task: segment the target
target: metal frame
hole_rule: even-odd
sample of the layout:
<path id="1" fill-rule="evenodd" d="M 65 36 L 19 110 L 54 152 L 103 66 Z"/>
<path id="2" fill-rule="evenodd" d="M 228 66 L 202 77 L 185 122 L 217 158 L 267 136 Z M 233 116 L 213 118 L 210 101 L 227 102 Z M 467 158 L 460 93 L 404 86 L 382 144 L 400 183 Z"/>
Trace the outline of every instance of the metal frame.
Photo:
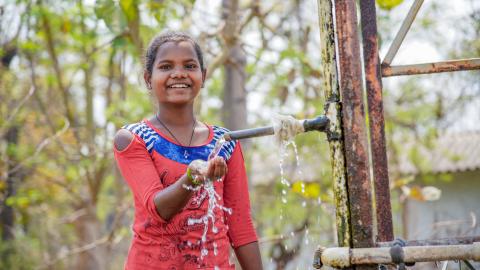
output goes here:
<path id="1" fill-rule="evenodd" d="M 327 104 L 325 108 L 330 124 L 330 133 L 334 129 L 338 136 L 328 138 L 330 146 L 333 169 L 338 245 L 346 248 L 348 254 L 353 254 L 361 250 L 366 251 L 390 250 L 395 245 L 393 231 L 385 137 L 385 130 L 382 95 L 382 77 L 433 73 L 480 69 L 480 58 L 476 58 L 409 65 L 391 65 L 424 0 L 415 0 L 392 43 L 383 61 L 379 59 L 375 0 L 359 0 L 363 53 L 363 58 L 365 77 L 362 75 L 356 4 L 355 0 L 318 0 L 320 29 L 322 51 L 323 71 Z M 479 245 L 480 236 L 476 237 L 409 241 L 402 250 L 423 250 L 427 253 L 433 250 L 453 250 L 461 246 L 465 248 L 475 246 L 475 252 L 479 252 Z M 363 100 L 363 79 L 365 82 L 369 123 L 370 141 L 368 141 Z M 323 248 L 316 251 L 314 259 L 314 267 L 319 268 L 324 260 L 334 259 L 335 254 L 330 253 L 333 258 L 322 258 Z M 472 259 L 470 255 L 457 253 L 448 259 Z M 372 182 L 370 178 L 369 156 L 372 162 Z M 390 258 L 389 263 L 400 263 L 400 261 Z M 370 260 L 367 264 L 382 263 Z M 350 263 L 346 267 L 360 267 Z M 361 268 L 373 268 L 369 265 Z M 358 260 L 365 260 L 361 255 Z M 410 254 L 415 258 L 415 252 Z"/>
<path id="2" fill-rule="evenodd" d="M 448 72 L 480 69 L 480 58 L 475 58 L 455 60 L 427 63 L 407 65 L 391 66 L 392 62 L 412 24 L 415 19 L 418 12 L 425 0 L 415 0 L 410 9 L 398 32 L 389 48 L 387 53 L 381 64 L 382 74 L 383 77 L 406 75 L 425 74 L 433 73 Z"/>
<path id="3" fill-rule="evenodd" d="M 398 246 L 388 247 L 358 248 L 338 247 L 321 249 L 318 255 L 321 259 L 322 266 L 325 265 L 336 268 L 345 268 L 358 265 L 387 264 L 400 264 L 420 262 L 446 261 L 451 260 L 462 260 L 467 261 L 469 260 L 480 261 L 480 242 L 476 242 L 471 244 L 453 245 L 417 246 L 410 246 L 404 247 Z"/>

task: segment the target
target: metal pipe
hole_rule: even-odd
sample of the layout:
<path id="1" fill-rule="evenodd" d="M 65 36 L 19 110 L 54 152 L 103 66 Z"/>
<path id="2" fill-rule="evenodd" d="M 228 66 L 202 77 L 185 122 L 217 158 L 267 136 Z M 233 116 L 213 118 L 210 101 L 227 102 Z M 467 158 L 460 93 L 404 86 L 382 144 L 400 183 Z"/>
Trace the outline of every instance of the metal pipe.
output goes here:
<path id="1" fill-rule="evenodd" d="M 403 41 L 420 8 L 423 3 L 423 0 L 415 0 L 410 9 L 400 28 L 391 45 L 381 65 L 390 65 L 397 52 Z"/>
<path id="2" fill-rule="evenodd" d="M 374 195 L 374 201 L 376 213 L 377 227 L 377 241 L 390 241 L 394 239 L 391 208 L 387 157 L 384 126 L 385 128 L 383 107 L 382 88 L 382 79 L 379 60 L 375 0 L 361 0 L 360 4 L 361 24 L 363 44 L 364 65 L 369 118 L 370 146 L 373 171 Z"/>
<path id="3" fill-rule="evenodd" d="M 362 73 L 359 38 L 357 20 L 356 1 L 348 0 L 335 0 L 335 13 L 338 47 L 341 98 L 342 106 L 342 117 L 347 177 L 347 182 L 351 223 L 352 241 L 353 247 L 374 247 L 373 230 L 373 222 L 371 188 L 369 169 L 368 150 L 365 115 L 363 100 Z"/>
<path id="4" fill-rule="evenodd" d="M 244 139 L 248 138 L 266 136 L 275 134 L 274 133 L 274 128 L 271 126 L 265 126 L 267 127 L 254 128 L 228 132 L 224 134 L 224 138 L 228 141 L 233 140 Z"/>
<path id="5" fill-rule="evenodd" d="M 256 128 L 240 130 L 236 131 L 231 131 L 224 134 L 224 138 L 228 141 L 233 140 L 244 139 L 248 138 L 266 136 L 270 135 L 274 135 L 274 130 L 273 126 L 266 126 L 264 127 Z M 325 131 L 328 125 L 329 121 L 327 117 L 323 116 L 319 116 L 313 119 L 298 120 L 303 122 L 304 133 L 305 132 L 311 131 L 315 130 L 320 131 Z"/>
<path id="6" fill-rule="evenodd" d="M 447 238 L 436 239 L 420 240 L 415 240 L 407 241 L 405 242 L 405 246 L 422 246 L 445 245 L 456 245 L 471 244 L 475 242 L 480 242 L 480 236 L 473 236 L 469 237 L 465 237 Z M 397 242 L 395 241 L 390 241 L 386 242 L 377 242 L 377 247 L 391 247 Z"/>
<path id="7" fill-rule="evenodd" d="M 468 245 L 452 245 L 430 246 L 412 246 L 404 247 L 396 246 L 389 248 L 382 247 L 380 248 L 352 248 L 339 247 L 333 248 L 320 248 L 315 255 L 320 257 L 321 266 L 325 265 L 336 268 L 344 268 L 356 265 L 389 264 L 394 264 L 420 262 L 451 260 L 469 260 L 480 261 L 480 242 L 476 242 Z"/>
<path id="8" fill-rule="evenodd" d="M 351 246 L 351 232 L 346 170 L 345 159 L 345 152 L 342 128 L 340 94 L 336 57 L 335 42 L 334 13 L 333 4 L 331 0 L 318 0 L 318 8 L 320 35 L 320 44 L 322 60 L 322 75 L 324 86 L 324 93 L 326 102 L 325 107 L 325 112 L 330 122 L 328 126 L 327 137 L 330 150 L 330 159 L 332 168 L 333 188 L 335 207 L 335 213 L 337 237 L 338 246 L 347 247 Z"/>
<path id="9" fill-rule="evenodd" d="M 471 58 L 469 59 L 465 59 L 445 61 L 439 62 L 429 63 L 425 63 L 409 65 L 387 66 L 382 66 L 382 76 L 384 77 L 406 75 L 425 74 L 457 71 L 476 70 L 480 70 L 480 58 Z"/>

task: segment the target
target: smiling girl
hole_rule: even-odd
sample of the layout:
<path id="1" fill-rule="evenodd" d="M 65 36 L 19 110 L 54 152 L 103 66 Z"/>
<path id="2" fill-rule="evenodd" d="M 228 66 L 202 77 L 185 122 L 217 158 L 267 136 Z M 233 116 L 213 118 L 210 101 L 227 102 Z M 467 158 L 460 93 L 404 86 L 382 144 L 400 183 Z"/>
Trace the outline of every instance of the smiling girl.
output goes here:
<path id="1" fill-rule="evenodd" d="M 194 101 L 200 90 L 204 86 L 206 71 L 200 46 L 189 35 L 178 32 L 171 32 L 154 37 L 146 51 L 144 77 L 147 87 L 156 101 L 158 110 L 153 116 L 140 122 L 127 125 L 118 131 L 114 140 L 114 152 L 117 163 L 134 196 L 135 212 L 133 228 L 133 238 L 125 265 L 127 270 L 171 269 L 236 269 L 229 261 L 229 249 L 232 245 L 242 269 L 263 269 L 255 230 L 252 223 L 247 182 L 243 156 L 240 143 L 233 141 L 225 144 L 217 157 L 208 161 L 206 171 L 201 171 L 191 162 L 200 159 L 206 161 L 215 144 L 227 130 L 221 127 L 208 125 L 198 120 L 194 113 Z M 208 199 L 204 196 L 202 183 L 206 179 L 223 179 L 214 183 L 215 190 L 220 196 L 219 203 L 232 210 L 231 215 L 220 208 L 214 208 L 215 222 L 216 231 L 208 229 L 205 242 L 201 241 L 204 230 L 203 224 L 193 224 L 188 220 L 202 218 L 208 210 Z M 199 187 L 187 190 L 185 186 Z M 201 255 L 201 250 L 208 250 L 206 254 Z"/>

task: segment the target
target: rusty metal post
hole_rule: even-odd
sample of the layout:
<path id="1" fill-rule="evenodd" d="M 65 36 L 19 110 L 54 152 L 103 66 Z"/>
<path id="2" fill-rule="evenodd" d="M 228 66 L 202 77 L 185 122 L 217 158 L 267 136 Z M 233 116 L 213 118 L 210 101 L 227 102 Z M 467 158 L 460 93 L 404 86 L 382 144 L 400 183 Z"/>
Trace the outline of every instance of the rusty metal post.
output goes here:
<path id="1" fill-rule="evenodd" d="M 320 41 L 322 60 L 324 89 L 325 99 L 327 102 L 325 106 L 325 114 L 329 120 L 327 134 L 330 150 L 330 158 L 332 167 L 333 185 L 336 214 L 336 219 L 337 237 L 338 245 L 342 247 L 351 247 L 350 218 L 347 187 L 347 181 L 341 119 L 340 93 L 338 81 L 338 75 L 336 63 L 335 38 L 333 7 L 331 0 L 318 0 L 318 9 L 320 29 Z"/>
<path id="2" fill-rule="evenodd" d="M 441 62 L 425 63 L 406 65 L 391 66 L 385 65 L 382 66 L 382 73 L 383 77 L 397 76 L 406 75 L 411 75 L 426 74 L 446 72 L 464 71 L 471 70 L 480 70 L 480 58 L 472 58 L 468 59 L 464 59 L 444 61 Z"/>
<path id="3" fill-rule="evenodd" d="M 357 248 L 374 246 L 373 235 L 373 224 L 371 190 L 366 129 L 366 124 L 364 110 L 362 84 L 362 77 L 360 49 L 357 27 L 356 1 L 352 0 L 336 0 L 335 4 L 336 28 L 338 47 L 341 98 L 342 104 L 342 118 L 346 161 L 348 190 L 351 220 L 352 238 L 353 247 Z"/>
<path id="4" fill-rule="evenodd" d="M 361 22 L 363 45 L 364 65 L 369 118 L 370 144 L 373 171 L 374 189 L 374 203 L 376 212 L 377 226 L 377 234 L 376 241 L 390 241 L 394 239 L 393 231 L 388 170 L 385 136 L 384 125 L 385 127 L 384 119 L 382 93 L 382 80 L 380 62 L 378 52 L 377 30 L 376 17 L 375 0 L 361 0 L 360 5 Z"/>

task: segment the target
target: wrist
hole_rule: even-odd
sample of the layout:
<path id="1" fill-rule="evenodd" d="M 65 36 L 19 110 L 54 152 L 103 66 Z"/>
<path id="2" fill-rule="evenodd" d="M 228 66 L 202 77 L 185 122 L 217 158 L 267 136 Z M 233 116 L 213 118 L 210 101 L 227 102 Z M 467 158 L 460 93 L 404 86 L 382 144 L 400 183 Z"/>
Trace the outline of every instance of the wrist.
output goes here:
<path id="1" fill-rule="evenodd" d="M 201 180 L 200 182 L 197 177 L 193 176 L 190 167 L 187 167 L 186 175 L 188 180 L 193 187 L 196 187 L 200 185 L 201 184 Z"/>

